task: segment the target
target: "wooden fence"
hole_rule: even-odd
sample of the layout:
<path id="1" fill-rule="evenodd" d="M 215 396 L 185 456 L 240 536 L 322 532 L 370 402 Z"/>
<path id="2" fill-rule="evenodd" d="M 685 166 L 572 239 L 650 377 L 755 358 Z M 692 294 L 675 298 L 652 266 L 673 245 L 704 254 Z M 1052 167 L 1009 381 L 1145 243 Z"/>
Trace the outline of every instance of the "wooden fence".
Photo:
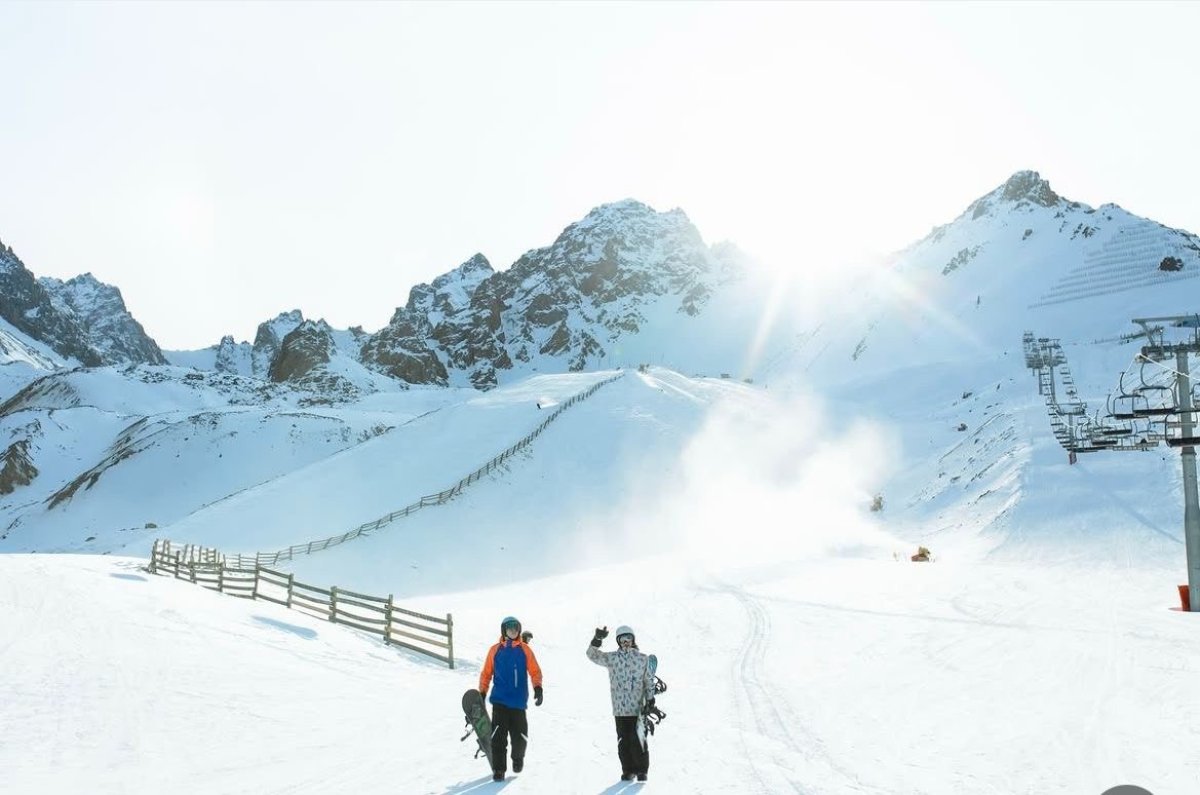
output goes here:
<path id="1" fill-rule="evenodd" d="M 443 618 L 429 615 L 396 606 L 391 595 L 384 598 L 341 589 L 336 586 L 322 588 L 296 581 L 293 574 L 274 570 L 260 564 L 249 566 L 229 566 L 218 550 L 188 545 L 176 550 L 168 540 L 155 540 L 148 568 L 151 573 L 183 579 L 206 588 L 240 598 L 264 600 L 381 637 L 385 644 L 398 646 L 439 660 L 454 668 L 453 621 L 451 613 Z"/>
<path id="2" fill-rule="evenodd" d="M 369 533 L 425 507 L 443 504 L 458 495 L 468 486 L 494 471 L 505 461 L 530 444 L 564 411 L 579 402 L 588 398 L 602 387 L 621 378 L 620 374 L 596 383 L 557 406 L 533 431 L 485 464 L 461 479 L 453 486 L 437 493 L 423 496 L 412 504 L 337 536 L 295 545 L 273 552 L 259 552 L 252 555 L 234 555 L 229 557 L 230 564 L 238 568 L 252 568 L 263 564 L 276 565 L 282 561 L 291 560 L 298 554 L 309 554 L 329 548 Z"/>

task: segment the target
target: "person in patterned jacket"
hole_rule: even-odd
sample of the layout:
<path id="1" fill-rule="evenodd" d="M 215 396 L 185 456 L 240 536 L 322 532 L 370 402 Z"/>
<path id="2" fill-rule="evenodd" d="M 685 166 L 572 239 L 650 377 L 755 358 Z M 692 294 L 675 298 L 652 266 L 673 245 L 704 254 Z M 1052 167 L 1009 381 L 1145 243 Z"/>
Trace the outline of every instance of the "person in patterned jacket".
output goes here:
<path id="1" fill-rule="evenodd" d="M 649 671 L 648 658 L 638 650 L 634 629 L 623 625 L 616 629 L 617 650 L 612 652 L 600 652 L 602 641 L 608 634 L 607 627 L 597 628 L 586 653 L 589 660 L 608 669 L 611 699 L 618 740 L 618 754 L 622 769 L 621 780 L 647 781 L 649 762 L 648 741 L 644 743 L 638 739 L 637 722 L 641 719 L 643 704 L 648 708 L 654 708 L 654 675 Z"/>
<path id="2" fill-rule="evenodd" d="M 543 701 L 542 672 L 532 649 L 523 641 L 521 623 L 514 617 L 508 616 L 501 621 L 501 639 L 489 649 L 480 677 L 478 690 L 485 699 L 491 686 L 491 695 L 493 732 L 491 742 L 494 781 L 504 780 L 506 770 L 506 755 L 509 736 L 511 736 L 513 772 L 522 772 L 528 737 L 528 728 L 526 711 L 528 702 L 528 679 L 532 679 L 535 705 L 540 706 Z"/>

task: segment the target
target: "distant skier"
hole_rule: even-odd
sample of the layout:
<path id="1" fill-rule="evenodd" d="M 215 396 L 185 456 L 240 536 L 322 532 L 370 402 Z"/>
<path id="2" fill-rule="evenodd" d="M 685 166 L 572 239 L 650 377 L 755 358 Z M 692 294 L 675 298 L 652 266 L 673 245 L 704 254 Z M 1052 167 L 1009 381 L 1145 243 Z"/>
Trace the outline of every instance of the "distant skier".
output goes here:
<path id="1" fill-rule="evenodd" d="M 649 762 L 648 742 L 644 745 L 638 738 L 637 727 L 642 715 L 642 708 L 653 709 L 655 692 L 654 677 L 649 668 L 649 658 L 638 650 L 635 634 L 632 628 L 622 625 L 616 629 L 617 652 L 601 652 L 600 647 L 604 638 L 609 634 L 607 628 L 597 628 L 586 653 L 592 662 L 608 668 L 611 700 L 618 740 L 618 754 L 622 769 L 621 780 L 647 781 Z"/>
<path id="2" fill-rule="evenodd" d="M 543 703 L 542 671 L 531 648 L 523 641 L 520 621 L 510 616 L 502 620 L 500 641 L 490 648 L 480 676 L 479 691 L 486 698 L 490 686 L 494 684 L 490 701 L 493 706 L 492 722 L 493 728 L 492 741 L 493 781 L 503 780 L 506 772 L 506 755 L 509 735 L 511 735 L 513 772 L 520 773 L 523 768 L 528 736 L 528 727 L 526 711 L 528 702 L 528 677 L 534 684 L 534 702 L 538 707 Z"/>

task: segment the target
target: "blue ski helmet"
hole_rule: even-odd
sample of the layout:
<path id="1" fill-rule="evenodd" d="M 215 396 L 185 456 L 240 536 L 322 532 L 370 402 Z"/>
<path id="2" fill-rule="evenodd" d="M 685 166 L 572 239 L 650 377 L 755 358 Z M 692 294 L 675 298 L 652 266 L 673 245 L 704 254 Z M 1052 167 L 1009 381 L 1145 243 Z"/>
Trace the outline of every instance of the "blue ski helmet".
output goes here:
<path id="1" fill-rule="evenodd" d="M 615 632 L 615 639 L 619 642 L 623 636 L 630 636 L 636 642 L 635 634 L 633 629 L 627 625 L 620 625 Z"/>
<path id="2" fill-rule="evenodd" d="M 518 636 L 520 635 L 522 627 L 521 622 L 516 617 L 508 616 L 502 619 L 500 627 L 502 637 L 505 637 L 505 630 L 510 626 L 515 626 Z"/>

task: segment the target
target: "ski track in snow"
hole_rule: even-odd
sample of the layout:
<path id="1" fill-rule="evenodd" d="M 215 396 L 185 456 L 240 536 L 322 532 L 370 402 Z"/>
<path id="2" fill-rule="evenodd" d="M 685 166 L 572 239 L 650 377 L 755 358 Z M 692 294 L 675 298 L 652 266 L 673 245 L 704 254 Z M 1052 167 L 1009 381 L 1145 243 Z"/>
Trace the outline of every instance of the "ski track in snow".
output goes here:
<path id="1" fill-rule="evenodd" d="M 734 691 L 742 694 L 738 708 L 740 716 L 743 703 L 748 709 L 756 729 L 762 737 L 781 740 L 795 754 L 802 753 L 775 705 L 778 700 L 778 694 L 773 695 L 765 684 L 763 669 L 770 629 L 769 617 L 763 607 L 741 589 L 726 585 L 719 590 L 736 599 L 745 611 L 749 620 L 746 639 L 742 646 L 741 654 L 734 658 L 731 672 L 734 683 Z M 784 774 L 788 767 L 787 762 L 768 747 L 748 748 L 743 731 L 742 736 L 743 748 L 763 792 L 772 793 L 780 790 L 767 779 L 784 780 L 793 792 L 805 793 L 798 783 Z M 764 752 L 770 752 L 772 769 L 767 769 L 766 774 L 755 759 Z"/>
<path id="2" fill-rule="evenodd" d="M 740 733 L 741 746 L 761 792 L 775 793 L 787 790 L 804 795 L 816 791 L 836 791 L 819 788 L 812 781 L 806 784 L 796 779 L 797 772 L 808 771 L 810 775 L 818 774 L 821 781 L 837 781 L 836 792 L 872 792 L 852 773 L 836 764 L 815 735 L 807 729 L 781 689 L 770 684 L 770 675 L 765 669 L 771 634 L 771 618 L 769 612 L 758 599 L 744 589 L 727 583 L 717 583 L 712 586 L 697 589 L 731 597 L 736 600 L 747 616 L 747 629 L 740 653 L 732 658 L 730 672 L 740 725 L 747 726 L 746 713 L 757 732 L 767 743 L 751 744 L 744 731 Z"/>

